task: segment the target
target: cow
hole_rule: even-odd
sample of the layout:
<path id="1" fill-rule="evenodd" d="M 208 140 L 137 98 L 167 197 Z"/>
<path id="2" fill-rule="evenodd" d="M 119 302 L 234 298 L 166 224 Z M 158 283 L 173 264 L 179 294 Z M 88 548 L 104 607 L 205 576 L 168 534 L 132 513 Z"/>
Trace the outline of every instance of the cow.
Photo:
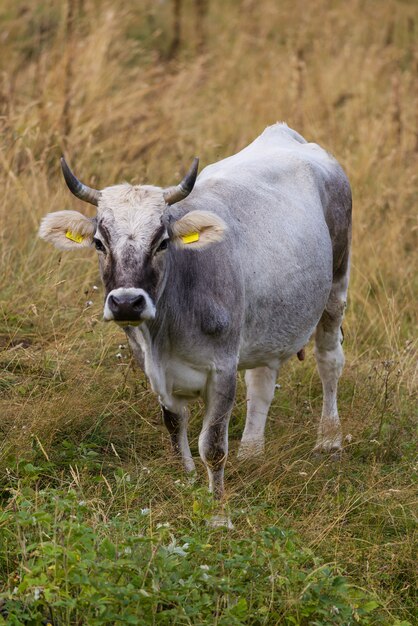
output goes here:
<path id="1" fill-rule="evenodd" d="M 296 353 L 302 358 L 304 347 L 315 333 L 315 356 L 323 390 L 323 405 L 315 451 L 330 453 L 341 451 L 342 437 L 337 405 L 337 386 L 344 362 L 341 327 L 346 304 L 351 236 L 351 189 L 345 173 L 336 160 L 316 143 L 310 143 L 282 122 L 271 126 L 240 152 L 204 168 L 199 175 L 197 158 L 180 184 L 164 189 L 157 186 L 121 184 L 97 190 L 80 183 L 63 158 L 61 162 L 66 183 L 75 196 L 98 207 L 94 219 L 69 209 L 44 216 L 38 235 L 61 249 L 96 247 L 105 291 L 104 320 L 118 324 L 125 332 L 134 355 L 145 372 L 160 403 L 174 452 L 181 458 L 187 472 L 195 469 L 187 437 L 188 405 L 200 396 L 206 406 L 199 441 L 199 452 L 208 473 L 210 490 L 219 501 L 224 494 L 224 471 L 228 450 L 228 425 L 235 398 L 237 370 L 246 370 L 247 416 L 238 455 L 241 460 L 263 455 L 265 424 L 280 366 Z"/>

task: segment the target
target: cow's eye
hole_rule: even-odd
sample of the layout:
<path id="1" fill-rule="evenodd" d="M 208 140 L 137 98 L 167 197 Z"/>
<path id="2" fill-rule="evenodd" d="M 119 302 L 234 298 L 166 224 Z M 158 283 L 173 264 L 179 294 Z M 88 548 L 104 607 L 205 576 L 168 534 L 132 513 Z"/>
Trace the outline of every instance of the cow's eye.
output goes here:
<path id="1" fill-rule="evenodd" d="M 156 251 L 157 252 L 163 251 L 163 250 L 167 249 L 168 244 L 169 240 L 168 238 L 163 240 L 162 241 L 158 247 Z"/>
<path id="2" fill-rule="evenodd" d="M 93 238 L 93 241 L 95 246 L 98 251 L 105 252 L 105 248 L 103 244 L 99 239 L 95 238 Z"/>

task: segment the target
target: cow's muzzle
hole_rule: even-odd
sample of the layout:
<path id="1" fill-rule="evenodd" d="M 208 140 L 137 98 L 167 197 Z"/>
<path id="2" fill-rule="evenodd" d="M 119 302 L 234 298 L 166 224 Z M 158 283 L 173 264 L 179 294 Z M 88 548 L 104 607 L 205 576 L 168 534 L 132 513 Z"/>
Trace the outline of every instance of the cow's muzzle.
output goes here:
<path id="1" fill-rule="evenodd" d="M 104 309 L 104 321 L 115 321 L 119 326 L 137 325 L 146 320 L 154 319 L 155 315 L 155 307 L 148 293 L 142 289 L 132 288 L 119 288 L 111 291 L 106 298 Z"/>

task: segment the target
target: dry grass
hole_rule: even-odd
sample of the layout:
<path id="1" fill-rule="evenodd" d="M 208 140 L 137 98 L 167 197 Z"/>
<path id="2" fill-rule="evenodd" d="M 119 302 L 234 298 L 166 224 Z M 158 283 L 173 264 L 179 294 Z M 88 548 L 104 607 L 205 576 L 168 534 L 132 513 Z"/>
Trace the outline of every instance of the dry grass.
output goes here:
<path id="1" fill-rule="evenodd" d="M 84 181 L 98 187 L 124 180 L 166 185 L 174 183 L 196 153 L 203 165 L 237 151 L 273 121 L 284 120 L 337 155 L 350 177 L 354 195 L 353 265 L 345 337 L 347 364 L 341 386 L 340 407 L 345 431 L 353 436 L 345 458 L 337 465 L 312 460 L 309 453 L 320 408 L 320 387 L 310 351 L 304 364 L 290 363 L 283 371 L 268 426 L 269 449 L 264 464 L 247 468 L 230 457 L 227 480 L 232 510 L 244 512 L 236 518 L 237 532 L 245 534 L 270 519 L 293 526 L 326 560 L 338 562 L 356 582 L 377 592 L 385 601 L 388 614 L 414 619 L 414 508 L 417 504 L 412 475 L 416 469 L 416 348 L 418 145 L 418 11 L 413 1 L 264 1 L 222 2 L 211 0 L 203 29 L 197 27 L 193 2 L 184 2 L 180 45 L 172 47 L 171 3 L 146 1 L 136 4 L 102 0 L 69 0 L 61 3 L 3 0 L 1 9 L 0 64 L 1 307 L 0 311 L 1 411 L 0 471 L 10 462 L 10 455 L 40 454 L 59 461 L 63 440 L 97 446 L 105 466 L 120 466 L 139 478 L 137 499 L 123 503 L 102 483 L 98 486 L 86 472 L 62 480 L 76 481 L 103 510 L 152 502 L 156 517 L 186 519 L 190 505 L 172 481 L 182 475 L 166 459 L 169 445 L 160 424 L 158 407 L 141 374 L 130 366 L 122 333 L 101 323 L 101 293 L 91 288 L 100 281 L 92 252 L 61 255 L 35 238 L 40 218 L 51 209 L 81 208 L 64 188 L 57 162 L 63 150 Z M 245 404 L 241 383 L 231 433 L 232 449 L 242 427 Z M 195 453 L 201 409 L 197 406 L 191 430 Z M 152 469 L 147 481 L 141 479 L 143 465 Z"/>

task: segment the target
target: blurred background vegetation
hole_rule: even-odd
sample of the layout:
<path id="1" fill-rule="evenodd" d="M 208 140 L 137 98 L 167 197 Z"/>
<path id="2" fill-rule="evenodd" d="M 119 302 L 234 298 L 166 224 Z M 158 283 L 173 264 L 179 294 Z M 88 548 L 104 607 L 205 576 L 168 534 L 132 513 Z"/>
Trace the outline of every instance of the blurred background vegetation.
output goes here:
<path id="1" fill-rule="evenodd" d="M 172 497 L 179 471 L 167 460 L 169 445 L 161 425 L 157 403 L 142 375 L 131 362 L 122 332 L 101 324 L 102 293 L 93 252 L 62 255 L 36 239 L 40 218 L 49 211 L 73 207 L 92 215 L 93 208 L 79 203 L 66 189 L 58 165 L 63 152 L 80 178 L 96 188 L 124 181 L 170 186 L 184 173 L 194 155 L 199 155 L 203 166 L 240 150 L 270 124 L 281 119 L 334 154 L 344 167 L 352 183 L 354 219 L 352 275 L 345 329 L 346 368 L 341 382 L 340 405 L 348 452 L 338 466 L 313 461 L 310 454 L 321 403 L 321 391 L 310 348 L 305 363 L 290 362 L 283 370 L 267 428 L 270 445 L 265 462 L 255 467 L 240 466 L 234 458 L 234 447 L 243 426 L 246 395 L 240 383 L 231 434 L 232 448 L 228 469 L 229 499 L 234 510 L 258 510 L 256 519 L 238 515 L 235 531 L 245 538 L 253 525 L 272 521 L 290 524 L 324 559 L 338 563 L 351 578 L 384 599 L 386 615 L 415 620 L 416 532 L 416 381 L 418 145 L 418 8 L 415 0 L 263 0 L 143 0 L 135 4 L 116 0 L 2 0 L 0 7 L 0 351 L 1 366 L 0 473 L 6 490 L 20 486 L 18 458 L 50 464 L 45 472 L 61 485 L 82 488 L 88 502 L 111 497 L 105 481 L 111 481 L 115 467 L 139 477 L 144 466 L 154 468 L 150 479 L 140 482 L 128 510 L 151 501 L 156 519 L 187 519 L 190 502 Z M 195 453 L 202 407 L 195 407 L 192 422 L 192 446 Z M 91 452 L 102 461 L 92 469 L 85 460 Z M 79 467 L 78 479 L 68 473 L 69 465 Z M 112 500 L 109 508 L 115 515 L 121 503 Z M 9 552 L 7 571 L 14 571 L 13 558 Z"/>

